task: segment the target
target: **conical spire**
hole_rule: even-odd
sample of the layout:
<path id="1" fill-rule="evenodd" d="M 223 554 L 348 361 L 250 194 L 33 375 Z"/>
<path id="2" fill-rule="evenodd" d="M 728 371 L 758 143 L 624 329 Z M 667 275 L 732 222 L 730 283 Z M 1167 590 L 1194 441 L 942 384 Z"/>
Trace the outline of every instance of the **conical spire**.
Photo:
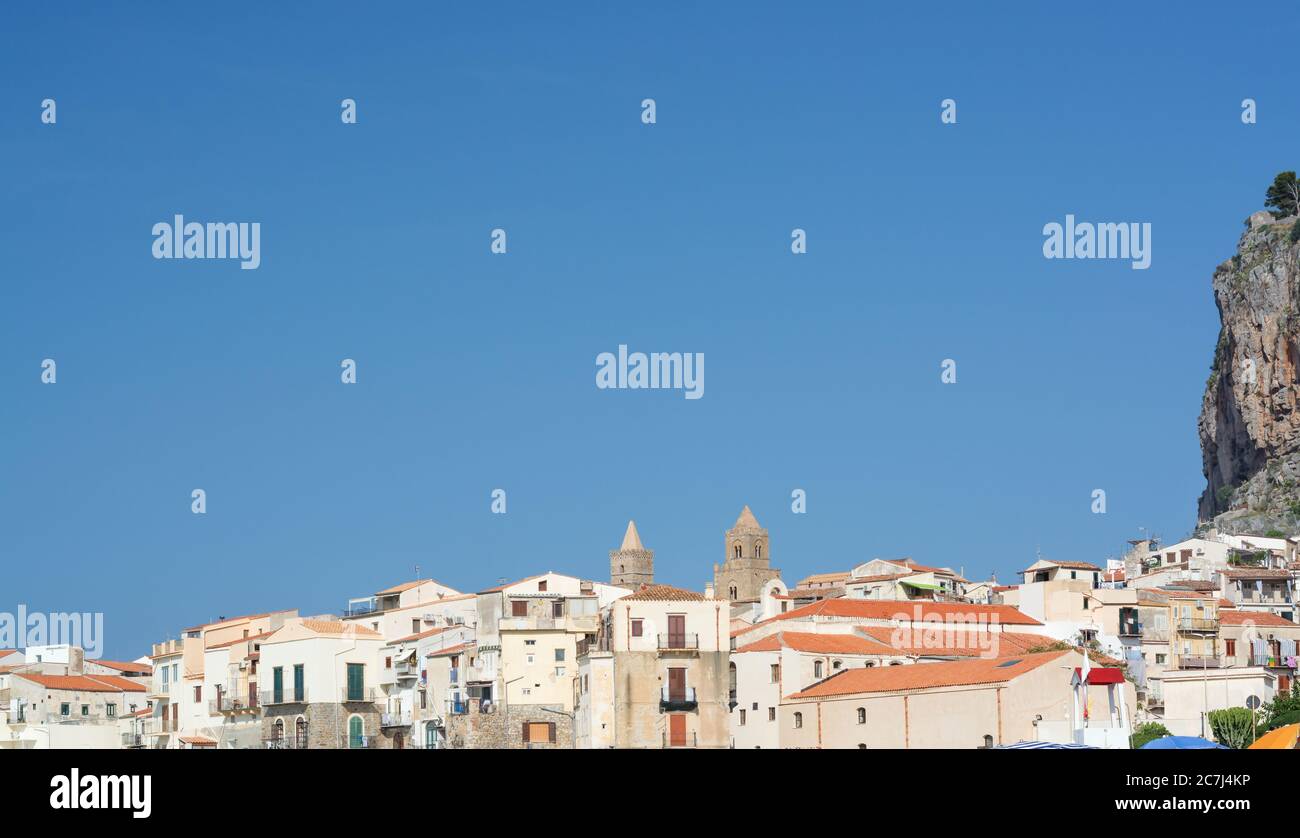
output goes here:
<path id="1" fill-rule="evenodd" d="M 641 540 L 634 521 L 630 520 L 624 537 L 621 545 L 620 550 L 635 550 L 640 551 L 645 549 L 642 544 Z"/>
<path id="2" fill-rule="evenodd" d="M 749 505 L 745 505 L 736 522 L 733 529 L 763 529 L 759 523 L 748 506 Z"/>

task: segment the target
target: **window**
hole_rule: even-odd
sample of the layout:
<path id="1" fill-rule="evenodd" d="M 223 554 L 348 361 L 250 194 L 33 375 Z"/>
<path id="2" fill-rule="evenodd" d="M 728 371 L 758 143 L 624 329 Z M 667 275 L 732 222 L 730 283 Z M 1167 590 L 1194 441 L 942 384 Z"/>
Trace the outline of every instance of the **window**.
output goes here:
<path id="1" fill-rule="evenodd" d="M 865 724 L 866 720 L 866 712 L 864 707 L 859 707 L 856 712 L 857 714 L 857 723 L 860 725 Z"/>
<path id="2" fill-rule="evenodd" d="M 739 712 L 739 725 L 743 727 L 746 723 L 746 710 L 742 709 Z"/>
<path id="3" fill-rule="evenodd" d="M 283 741 L 284 737 L 284 723 L 282 719 L 277 719 L 274 724 L 273 731 L 273 738 L 277 743 Z"/>
<path id="4" fill-rule="evenodd" d="M 303 664 L 295 664 L 293 670 L 293 676 L 294 680 L 293 687 L 293 698 L 295 702 L 301 702 L 305 701 L 305 672 Z"/>
<path id="5" fill-rule="evenodd" d="M 525 640 L 525 645 L 528 646 L 535 646 L 536 644 L 536 640 Z"/>
<path id="6" fill-rule="evenodd" d="M 90 714 L 90 705 L 84 703 L 81 707 L 81 717 L 88 717 Z"/>
<path id="7" fill-rule="evenodd" d="M 1158 653 L 1155 655 L 1156 659 L 1156 663 L 1162 665 L 1166 663 L 1167 655 Z"/>
<path id="8" fill-rule="evenodd" d="M 838 660 L 832 661 L 832 670 L 839 670 L 842 666 L 842 661 Z"/>
<path id="9" fill-rule="evenodd" d="M 273 667 L 273 680 L 272 703 L 283 703 L 283 667 Z"/>
<path id="10" fill-rule="evenodd" d="M 297 749 L 307 749 L 307 723 L 303 717 L 298 717 L 295 723 L 295 736 Z"/>
<path id="11" fill-rule="evenodd" d="M 69 717 L 71 712 L 69 703 L 61 703 L 60 708 L 60 715 L 64 717 Z"/>
<path id="12" fill-rule="evenodd" d="M 1089 597 L 1085 595 L 1083 598 L 1083 602 L 1082 606 L 1083 610 L 1089 610 Z"/>
<path id="13" fill-rule="evenodd" d="M 202 685 L 196 685 L 194 688 L 194 700 L 197 704 L 202 702 Z"/>
<path id="14" fill-rule="evenodd" d="M 770 683 L 779 683 L 780 679 L 780 664 L 772 664 L 770 667 Z"/>
<path id="15" fill-rule="evenodd" d="M 105 706 L 106 717 L 111 719 L 116 718 L 116 705 L 113 703 L 107 703 Z"/>
<path id="16" fill-rule="evenodd" d="M 823 676 L 823 666 L 822 661 L 818 660 L 814 662 L 814 679 L 821 679 Z"/>
<path id="17" fill-rule="evenodd" d="M 1071 571 L 1070 574 L 1071 579 L 1073 580 L 1077 579 L 1077 572 L 1075 571 Z"/>
<path id="18" fill-rule="evenodd" d="M 776 721 L 776 707 L 768 707 L 768 721 Z"/>
<path id="19" fill-rule="evenodd" d="M 1225 639 L 1225 654 L 1229 657 L 1236 657 L 1236 643 L 1235 639 Z"/>
<path id="20" fill-rule="evenodd" d="M 798 729 L 802 728 L 803 724 L 803 716 L 801 712 L 795 712 L 793 715 L 793 724 L 794 728 Z"/>
<path id="21" fill-rule="evenodd" d="M 552 616 L 555 618 L 562 618 L 564 615 L 564 600 L 556 600 L 552 602 Z"/>
<path id="22" fill-rule="evenodd" d="M 421 632 L 421 624 L 419 619 L 412 619 L 412 633 L 417 634 Z"/>
<path id="23" fill-rule="evenodd" d="M 364 700 L 364 664 L 356 663 L 348 663 L 346 673 L 347 680 L 346 695 L 346 700 L 352 702 L 359 702 Z M 295 667 L 295 679 L 297 675 L 298 667 Z M 362 720 L 358 717 L 354 717 L 358 723 Z"/>
<path id="24" fill-rule="evenodd" d="M 639 637 L 643 636 L 643 621 L 640 619 L 631 619 L 631 636 L 635 637 Z"/>
<path id="25" fill-rule="evenodd" d="M 755 547 L 755 557 L 761 559 L 762 557 L 763 546 L 761 542 L 756 542 Z"/>
<path id="26" fill-rule="evenodd" d="M 526 655 L 526 663 L 531 666 L 535 661 L 535 655 L 530 653 Z"/>
<path id="27" fill-rule="evenodd" d="M 537 590 L 540 592 L 547 592 L 547 580 L 541 580 L 538 584 Z"/>
<path id="28" fill-rule="evenodd" d="M 561 648 L 557 648 L 554 650 L 555 658 L 554 658 L 556 662 L 561 662 L 565 661 L 565 649 Z"/>
<path id="29" fill-rule="evenodd" d="M 392 656 L 385 656 L 385 669 L 392 669 Z"/>
<path id="30" fill-rule="evenodd" d="M 359 716 L 351 716 L 348 723 L 349 743 L 349 748 L 362 748 L 366 747 L 366 740 L 364 734 L 364 727 L 362 718 Z M 353 664 L 349 664 L 349 673 L 351 670 Z"/>
<path id="31" fill-rule="evenodd" d="M 556 744 L 556 724 L 552 722 L 524 722 L 522 728 L 522 738 L 525 743 L 534 744 Z"/>
<path id="32" fill-rule="evenodd" d="M 527 601 L 523 600 L 511 600 L 512 617 L 527 617 L 528 612 Z"/>
<path id="33" fill-rule="evenodd" d="M 733 547 L 733 556 L 736 558 L 741 558 L 741 545 L 737 542 Z"/>

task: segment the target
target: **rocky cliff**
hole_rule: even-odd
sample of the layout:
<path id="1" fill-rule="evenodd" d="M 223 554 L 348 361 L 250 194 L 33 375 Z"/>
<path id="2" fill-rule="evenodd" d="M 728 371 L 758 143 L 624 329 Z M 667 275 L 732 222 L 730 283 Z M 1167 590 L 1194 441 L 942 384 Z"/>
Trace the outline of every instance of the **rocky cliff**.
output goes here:
<path id="1" fill-rule="evenodd" d="M 1199 501 L 1199 520 L 1215 520 L 1221 529 L 1233 531 L 1280 529 L 1290 534 L 1300 531 L 1300 366 L 1300 244 L 1291 240 L 1296 219 L 1275 220 L 1267 211 L 1251 215 L 1233 257 L 1215 268 L 1212 284 L 1222 323 L 1198 423 L 1207 486 Z"/>

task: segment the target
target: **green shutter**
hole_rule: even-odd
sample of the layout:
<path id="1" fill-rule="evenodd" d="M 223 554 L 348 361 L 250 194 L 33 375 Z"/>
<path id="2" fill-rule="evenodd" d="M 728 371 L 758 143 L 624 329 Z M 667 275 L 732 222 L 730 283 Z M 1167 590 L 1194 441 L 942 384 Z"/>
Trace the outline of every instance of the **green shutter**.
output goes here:
<path id="1" fill-rule="evenodd" d="M 349 721 L 349 747 L 354 748 L 362 748 L 363 727 L 362 718 L 354 716 Z M 352 665 L 349 665 L 349 672 L 351 672 Z"/>
<path id="2" fill-rule="evenodd" d="M 298 664 L 294 666 L 294 702 L 303 702 L 305 699 L 305 687 L 304 664 Z"/>
<path id="3" fill-rule="evenodd" d="M 283 700 L 283 672 L 281 667 L 275 667 L 273 670 L 273 703 L 281 703 Z"/>
<path id="4" fill-rule="evenodd" d="M 359 702 L 363 700 L 364 688 L 364 672 L 362 664 L 355 664 L 349 663 L 347 671 L 347 697 L 349 701 Z"/>

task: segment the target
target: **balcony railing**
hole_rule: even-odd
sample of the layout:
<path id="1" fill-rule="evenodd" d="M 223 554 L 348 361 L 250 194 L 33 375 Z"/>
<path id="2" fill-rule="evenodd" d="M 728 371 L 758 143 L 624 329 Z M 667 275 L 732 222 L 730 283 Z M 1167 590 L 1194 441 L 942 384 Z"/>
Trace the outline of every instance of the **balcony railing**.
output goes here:
<path id="1" fill-rule="evenodd" d="M 137 733 L 122 733 L 122 748 L 142 748 L 144 745 L 144 738 L 143 734 Z"/>
<path id="2" fill-rule="evenodd" d="M 1135 622 L 1125 622 L 1120 624 L 1119 629 L 1119 635 L 1126 637 L 1139 637 L 1143 635 L 1143 626 Z"/>
<path id="3" fill-rule="evenodd" d="M 304 686 L 300 688 L 289 687 L 278 691 L 272 690 L 259 693 L 259 704 L 264 705 L 301 704 L 308 703 L 308 689 Z"/>
<path id="4" fill-rule="evenodd" d="M 446 700 L 446 715 L 464 715 L 468 713 L 468 702 L 463 699 L 458 700 Z"/>
<path id="5" fill-rule="evenodd" d="M 300 749 L 300 744 L 294 736 L 288 735 L 282 737 L 270 737 L 262 739 L 264 748 L 282 750 Z"/>
<path id="6" fill-rule="evenodd" d="M 1179 619 L 1178 626 L 1180 632 L 1215 632 L 1219 630 L 1220 624 L 1218 618 L 1193 618 L 1185 617 Z"/>
<path id="7" fill-rule="evenodd" d="M 143 728 L 143 732 L 145 736 L 158 736 L 177 732 L 178 728 L 178 721 L 168 718 L 149 718 L 144 721 Z"/>
<path id="8" fill-rule="evenodd" d="M 343 613 L 343 617 L 355 617 L 375 613 L 378 609 L 378 605 L 376 600 L 372 598 L 368 600 L 355 600 L 349 602 Z"/>
<path id="9" fill-rule="evenodd" d="M 667 732 L 662 733 L 662 748 L 694 748 L 698 746 L 698 738 L 696 732 L 692 731 L 681 737 L 673 737 Z"/>
<path id="10" fill-rule="evenodd" d="M 365 688 L 355 688 L 343 687 L 340 691 L 340 702 L 345 703 L 374 703 L 377 699 L 377 689 L 373 687 Z"/>
<path id="11" fill-rule="evenodd" d="M 409 727 L 412 723 L 412 715 L 410 711 L 403 711 L 405 712 L 391 713 L 386 712 L 381 714 L 381 727 L 387 728 L 400 727 Z"/>
<path id="12" fill-rule="evenodd" d="M 694 687 L 687 687 L 674 692 L 668 685 L 661 687 L 660 704 L 661 711 L 674 711 L 693 710 L 697 708 L 696 691 Z"/>
<path id="13" fill-rule="evenodd" d="M 1249 661 L 1249 665 L 1253 667 L 1265 667 L 1293 669 L 1287 663 L 1287 658 L 1274 655 L 1268 655 L 1258 656 L 1251 654 Z"/>
<path id="14" fill-rule="evenodd" d="M 221 713 L 254 712 L 259 708 L 258 695 L 255 691 L 238 693 L 222 691 L 217 698 L 209 701 L 209 715 L 216 715 Z"/>
<path id="15" fill-rule="evenodd" d="M 658 634 L 657 643 L 659 651 L 673 651 L 677 650 L 690 651 L 698 651 L 699 647 L 698 634 L 692 633 L 688 634 Z"/>

